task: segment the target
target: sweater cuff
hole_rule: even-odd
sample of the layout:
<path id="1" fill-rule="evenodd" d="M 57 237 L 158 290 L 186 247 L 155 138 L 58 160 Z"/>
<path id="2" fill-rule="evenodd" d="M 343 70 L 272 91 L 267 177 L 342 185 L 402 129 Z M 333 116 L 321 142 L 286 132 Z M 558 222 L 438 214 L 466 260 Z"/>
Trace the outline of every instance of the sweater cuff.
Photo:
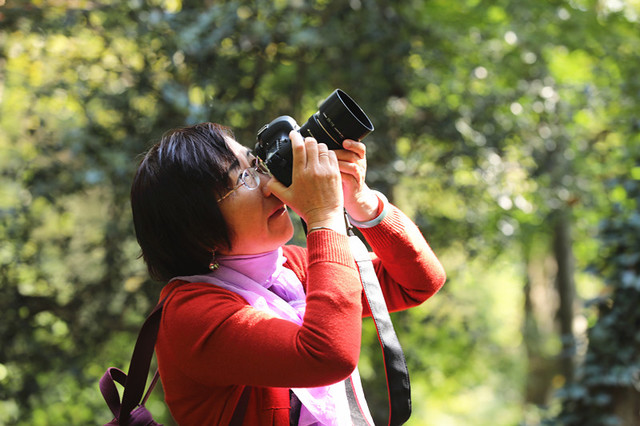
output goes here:
<path id="1" fill-rule="evenodd" d="M 328 229 L 318 229 L 308 235 L 307 240 L 307 248 L 309 260 L 309 266 L 321 262 L 331 262 L 341 264 L 355 268 L 355 263 L 352 256 L 347 236 Z"/>

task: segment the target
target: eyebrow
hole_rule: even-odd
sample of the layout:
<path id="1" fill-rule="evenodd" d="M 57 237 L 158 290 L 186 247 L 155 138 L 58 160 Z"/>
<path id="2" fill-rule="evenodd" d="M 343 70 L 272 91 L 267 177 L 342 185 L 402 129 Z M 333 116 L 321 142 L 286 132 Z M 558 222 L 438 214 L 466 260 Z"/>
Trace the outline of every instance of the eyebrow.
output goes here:
<path id="1" fill-rule="evenodd" d="M 237 157 L 229 166 L 227 170 L 229 171 L 227 173 L 240 167 L 240 163 Z M 245 151 L 245 154 L 248 160 L 252 159 L 250 157 L 254 155 L 252 150 L 247 148 Z M 235 184 L 233 185 L 237 185 L 239 180 L 240 180 L 241 174 L 239 174 Z"/>
<path id="2" fill-rule="evenodd" d="M 240 161 L 236 158 L 229 166 L 227 169 L 227 173 L 228 173 L 233 170 L 239 167 L 240 166 L 239 162 Z"/>

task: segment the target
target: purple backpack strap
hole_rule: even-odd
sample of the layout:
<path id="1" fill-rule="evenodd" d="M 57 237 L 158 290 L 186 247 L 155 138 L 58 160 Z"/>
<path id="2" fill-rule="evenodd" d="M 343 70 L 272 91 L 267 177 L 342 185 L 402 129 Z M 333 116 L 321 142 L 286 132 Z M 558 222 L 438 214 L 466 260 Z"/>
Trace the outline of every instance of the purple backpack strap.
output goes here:
<path id="1" fill-rule="evenodd" d="M 163 307 L 166 297 L 152 311 L 143 324 L 137 339 L 132 356 L 128 374 L 114 367 L 108 368 L 99 382 L 99 388 L 109 408 L 117 420 L 118 424 L 125 425 L 129 423 L 132 411 L 139 405 L 143 406 L 157 382 L 159 375 L 157 371 L 147 392 L 143 399 L 143 393 L 145 388 L 150 365 L 153 355 Z M 124 394 L 121 402 L 116 382 L 124 387 Z"/>
<path id="2" fill-rule="evenodd" d="M 160 323 L 162 311 L 166 298 L 166 296 L 154 309 L 144 322 L 135 345 L 126 379 L 119 419 L 121 423 L 126 423 L 130 416 L 131 411 L 141 402 L 146 383 L 150 365 L 153 355 Z"/>
<path id="3" fill-rule="evenodd" d="M 119 393 L 115 383 L 116 382 L 124 386 L 126 379 L 126 374 L 122 371 L 114 367 L 108 368 L 99 382 L 100 390 L 108 406 L 115 417 L 118 417 L 120 410 L 121 403 Z"/>
<path id="4" fill-rule="evenodd" d="M 120 425 L 128 425 L 131 418 L 131 412 L 139 405 L 144 405 L 160 377 L 157 370 L 144 397 L 143 396 L 151 361 L 154 351 L 161 318 L 162 310 L 168 296 L 157 304 L 143 324 L 139 333 L 132 356 L 128 373 L 113 367 L 108 368 L 99 383 L 100 390 L 108 406 Z M 241 425 L 243 421 L 247 406 L 251 387 L 247 386 L 243 392 L 234 412 L 232 424 Z M 116 382 L 125 387 L 122 402 L 115 384 Z"/>

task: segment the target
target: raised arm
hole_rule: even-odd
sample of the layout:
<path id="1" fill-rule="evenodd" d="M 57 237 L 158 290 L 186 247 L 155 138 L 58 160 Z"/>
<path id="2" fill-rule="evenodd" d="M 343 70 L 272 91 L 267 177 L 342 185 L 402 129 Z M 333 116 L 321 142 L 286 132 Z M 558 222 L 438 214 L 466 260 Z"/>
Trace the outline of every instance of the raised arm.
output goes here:
<path id="1" fill-rule="evenodd" d="M 366 145 L 360 142 L 346 140 L 342 146 L 346 149 L 336 151 L 342 176 L 342 183 L 344 195 L 344 204 L 352 223 L 360 229 L 374 251 L 372 255 L 374 266 L 382 287 L 389 310 L 400 310 L 418 305 L 430 297 L 442 287 L 446 278 L 444 269 L 415 224 L 396 207 L 390 204 L 383 195 L 370 189 L 365 182 L 366 168 Z M 365 302 L 365 315 L 369 314 L 368 307 Z"/>

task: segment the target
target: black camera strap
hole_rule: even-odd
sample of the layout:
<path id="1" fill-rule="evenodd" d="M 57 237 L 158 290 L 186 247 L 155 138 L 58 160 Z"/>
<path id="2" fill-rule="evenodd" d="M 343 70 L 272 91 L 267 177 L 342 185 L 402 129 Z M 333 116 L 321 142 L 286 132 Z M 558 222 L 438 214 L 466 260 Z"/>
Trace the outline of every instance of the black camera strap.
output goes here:
<path id="1" fill-rule="evenodd" d="M 401 426 L 411 417 L 411 392 L 409 375 L 403 351 L 394 329 L 380 285 L 367 248 L 360 238 L 356 236 L 345 212 L 345 218 L 349 239 L 350 249 L 358 267 L 364 291 L 376 329 L 383 356 L 389 402 L 389 426 Z M 350 378 L 345 382 L 353 424 L 358 426 L 367 425 L 366 416 L 362 413 Z M 301 219 L 302 224 L 305 234 L 307 233 L 306 223 Z"/>
<path id="2" fill-rule="evenodd" d="M 394 329 L 381 288 L 366 246 L 354 233 L 351 227 L 349 227 L 349 240 L 352 253 L 359 269 L 366 299 L 369 305 L 378 336 L 382 351 L 386 377 L 389 401 L 389 426 L 403 425 L 409 418 L 411 414 L 411 393 L 409 375 L 403 351 Z"/>

